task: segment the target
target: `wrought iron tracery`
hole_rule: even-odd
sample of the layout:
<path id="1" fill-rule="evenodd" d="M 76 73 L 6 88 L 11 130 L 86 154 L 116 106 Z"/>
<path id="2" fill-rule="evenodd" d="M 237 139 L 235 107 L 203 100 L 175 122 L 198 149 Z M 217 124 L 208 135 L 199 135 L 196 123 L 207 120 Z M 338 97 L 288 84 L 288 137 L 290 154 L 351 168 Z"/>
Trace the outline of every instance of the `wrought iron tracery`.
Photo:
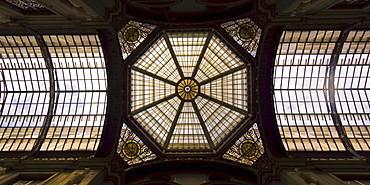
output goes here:
<path id="1" fill-rule="evenodd" d="M 249 53 L 253 56 L 255 57 L 257 53 L 259 42 L 261 35 L 262 30 L 261 30 L 257 24 L 250 19 L 248 18 L 243 18 L 245 19 L 234 20 L 236 21 L 231 21 L 221 24 L 221 26 L 231 37 Z"/>
<path id="2" fill-rule="evenodd" d="M 134 21 L 128 21 L 118 33 L 118 37 L 121 47 L 122 55 L 125 60 L 135 48 L 136 49 L 138 45 L 143 42 L 148 35 L 157 27 L 146 23 L 142 23 Z"/>
<path id="3" fill-rule="evenodd" d="M 255 123 L 247 132 L 234 143 L 231 147 L 222 157 L 225 159 L 231 160 L 237 162 L 248 165 L 252 165 L 265 153 L 260 133 L 257 124 Z"/>
<path id="4" fill-rule="evenodd" d="M 121 133 L 118 146 L 117 148 L 117 152 L 124 161 L 129 165 L 139 164 L 140 163 L 155 159 L 156 157 L 154 153 L 145 145 L 137 135 L 128 128 L 126 124 L 123 124 Z M 137 149 L 135 146 L 131 151 L 127 148 L 130 147 L 126 144 L 130 142 L 133 144 L 131 145 L 137 145 Z M 131 152 L 134 151 L 135 155 Z M 130 154 L 127 153 L 132 153 Z"/>

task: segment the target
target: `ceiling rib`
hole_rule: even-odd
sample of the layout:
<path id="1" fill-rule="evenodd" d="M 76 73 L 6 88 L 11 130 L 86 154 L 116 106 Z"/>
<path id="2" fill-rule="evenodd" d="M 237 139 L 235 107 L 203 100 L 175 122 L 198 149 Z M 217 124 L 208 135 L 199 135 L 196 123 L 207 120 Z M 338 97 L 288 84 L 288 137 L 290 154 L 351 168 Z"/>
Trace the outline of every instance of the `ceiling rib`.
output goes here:
<path id="1" fill-rule="evenodd" d="M 202 60 L 204 57 L 204 55 L 208 47 L 213 35 L 213 33 L 209 33 L 206 40 L 202 50 L 200 54 L 197 62 L 195 67 L 194 68 L 192 75 L 193 80 L 194 79 L 196 75 Z"/>
<path id="2" fill-rule="evenodd" d="M 162 81 L 172 85 L 175 86 L 176 86 L 178 85 L 174 82 L 170 80 L 164 78 L 152 73 L 142 69 L 135 66 L 130 67 L 134 70 L 149 76 Z"/>
<path id="3" fill-rule="evenodd" d="M 180 104 L 175 117 L 171 126 L 167 137 L 164 145 L 164 149 L 168 149 L 168 147 L 170 140 L 172 136 L 178 120 L 182 110 L 184 106 L 184 101 L 182 100 Z"/>
<path id="4" fill-rule="evenodd" d="M 169 38 L 167 34 L 164 34 L 164 38 L 168 47 L 169 50 L 176 66 L 178 70 L 180 76 L 183 80 L 185 78 L 184 75 L 184 74 L 180 65 L 177 59 L 176 55 L 170 42 Z"/>
<path id="5" fill-rule="evenodd" d="M 196 114 L 199 120 L 201 126 L 208 142 L 211 149 L 214 149 L 214 144 L 209 134 L 209 131 L 208 131 L 206 126 L 205 125 L 204 121 L 200 113 L 200 111 L 197 105 L 193 99 L 192 101 L 191 101 Z"/>
<path id="6" fill-rule="evenodd" d="M 229 104 L 224 102 L 211 97 L 205 94 L 201 93 L 199 93 L 200 96 L 204 98 L 212 101 L 221 105 L 230 109 L 239 113 L 243 115 L 247 115 L 248 113 L 248 112 L 244 110 Z"/>

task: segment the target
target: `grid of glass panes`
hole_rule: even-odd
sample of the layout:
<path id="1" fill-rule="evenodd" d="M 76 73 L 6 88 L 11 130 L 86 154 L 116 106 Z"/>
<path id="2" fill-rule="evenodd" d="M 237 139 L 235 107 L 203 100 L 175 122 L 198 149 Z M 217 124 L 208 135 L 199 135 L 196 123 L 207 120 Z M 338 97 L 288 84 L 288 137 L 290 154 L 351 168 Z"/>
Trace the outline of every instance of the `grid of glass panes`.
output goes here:
<path id="1" fill-rule="evenodd" d="M 249 128 L 247 132 L 235 142 L 232 146 L 222 157 L 225 159 L 231 160 L 240 163 L 248 165 L 253 165 L 253 163 L 257 161 L 257 159 L 261 157 L 261 155 L 265 153 L 260 133 L 257 125 L 256 123 L 250 128 Z M 240 146 L 244 140 L 245 141 L 247 140 L 253 142 L 257 147 L 257 151 L 250 150 L 246 150 L 253 153 L 247 154 L 249 156 L 248 158 L 244 157 L 240 150 Z M 248 148 L 251 149 L 252 147 Z"/>
<path id="2" fill-rule="evenodd" d="M 289 151 L 341 151 L 345 150 L 341 140 L 337 132 L 330 114 L 328 91 L 329 71 L 329 66 L 331 55 L 341 31 L 325 30 L 318 30 L 316 31 L 284 31 L 281 37 L 276 56 L 274 72 L 274 97 L 276 117 L 281 137 L 285 148 Z"/>
<path id="3" fill-rule="evenodd" d="M 96 150 L 99 143 L 104 122 L 106 107 L 106 97 L 107 81 L 104 58 L 98 35 L 45 35 L 44 38 L 52 60 L 56 82 L 55 100 L 53 116 L 50 127 L 40 151 L 59 151 L 82 150 Z"/>
<path id="4" fill-rule="evenodd" d="M 134 66 L 160 77 L 172 81 L 176 83 L 180 80 L 180 76 L 175 63 L 174 59 L 173 59 L 166 43 L 163 37 L 153 45 L 138 61 Z"/>
<path id="5" fill-rule="evenodd" d="M 119 142 L 117 149 L 117 152 L 124 160 L 129 165 L 139 164 L 140 163 L 155 159 L 156 155 L 147 147 L 137 135 L 129 128 L 127 126 L 124 122 L 123 124 Z M 140 148 L 139 149 L 139 153 L 137 157 L 130 158 L 126 157 L 123 150 L 124 150 L 124 146 L 126 142 L 131 140 L 136 141 L 138 145 L 139 143 Z"/>
<path id="6" fill-rule="evenodd" d="M 178 111 L 181 100 L 177 97 L 175 97 L 171 99 L 155 105 L 135 115 L 134 116 L 149 133 L 155 139 L 156 139 L 158 143 L 164 144 L 169 131 L 171 126 L 173 123 L 176 115 Z"/>
<path id="7" fill-rule="evenodd" d="M 188 32 L 179 32 L 177 33 L 168 33 L 168 36 L 173 49 L 180 66 L 183 72 L 185 77 L 191 77 L 195 67 L 198 62 L 201 52 L 204 47 L 208 34 L 209 33 L 199 32 L 190 33 Z"/>
<path id="8" fill-rule="evenodd" d="M 227 133 L 232 131 L 240 120 L 244 117 L 244 115 L 238 112 L 231 110 L 230 109 L 212 101 L 198 96 L 195 101 L 197 105 L 198 106 L 203 119 L 211 138 L 216 146 L 223 139 L 225 131 Z"/>
<path id="9" fill-rule="evenodd" d="M 233 52 L 229 50 L 225 44 L 219 39 L 215 36 L 213 36 L 203 57 L 199 66 L 199 68 L 195 77 L 196 80 L 201 83 L 206 80 L 210 79 L 226 72 L 226 71 L 230 71 L 230 70 L 243 65 L 243 63 Z"/>
<path id="10" fill-rule="evenodd" d="M 247 91 L 244 89 L 247 89 L 247 74 L 246 69 L 241 69 L 243 70 L 236 71 L 230 74 L 220 78 L 214 80 L 201 86 L 201 92 L 207 95 L 220 101 L 222 101 L 239 108 L 247 111 Z"/>
<path id="11" fill-rule="evenodd" d="M 46 63 L 42 55 L 40 47 L 38 45 L 34 36 L 0 36 L 0 102 L 0 151 L 31 151 L 40 133 L 41 128 L 45 121 L 49 105 L 50 93 L 49 95 L 50 87 L 49 74 Z"/>
<path id="12" fill-rule="evenodd" d="M 335 97 L 337 110 L 346 133 L 356 151 L 370 151 L 370 108 L 369 104 L 370 100 L 370 81 L 369 77 L 370 71 L 370 31 L 360 30 L 349 31 L 349 34 L 343 46 L 338 63 L 335 69 Z"/>
<path id="13" fill-rule="evenodd" d="M 200 121 L 197 115 L 191 102 L 185 102 L 180 114 L 171 138 L 168 148 L 171 149 L 209 149 L 210 146 L 205 136 L 204 130 L 202 129 Z"/>
<path id="14" fill-rule="evenodd" d="M 256 55 L 258 48 L 262 30 L 252 21 L 248 18 L 238 20 L 234 21 L 232 21 L 221 24 L 221 26 L 232 38 L 248 52 L 253 56 L 257 56 Z M 238 32 L 241 26 L 246 25 L 246 24 L 251 26 L 254 29 L 255 33 L 254 37 L 247 41 L 243 41 L 239 36 L 238 38 Z"/>
<path id="15" fill-rule="evenodd" d="M 132 70 L 131 75 L 132 79 L 131 100 L 132 101 L 131 108 L 134 111 L 145 106 L 169 96 L 175 94 L 175 86 L 172 85 L 160 80 L 144 74 L 134 70 Z"/>
<path id="16" fill-rule="evenodd" d="M 134 21 L 129 21 L 118 33 L 118 37 L 120 44 L 123 58 L 126 59 L 131 53 L 131 52 L 139 46 L 156 27 L 156 26 L 145 23 L 142 23 Z M 130 42 L 125 41 L 124 37 L 124 33 L 127 28 L 133 27 L 138 29 L 139 30 L 139 34 L 138 41 L 133 43 L 128 43 Z"/>
<path id="17" fill-rule="evenodd" d="M 171 150 L 185 150 L 190 149 L 197 150 L 208 149 L 216 143 L 217 145 L 224 137 L 226 132 L 230 132 L 240 121 L 245 115 L 247 111 L 247 96 L 246 92 L 247 86 L 247 75 L 246 65 L 218 38 L 213 33 L 205 32 L 170 32 L 165 34 L 154 43 L 138 60 L 131 68 L 131 113 L 136 120 L 151 134 L 158 143 Z M 196 100 L 183 101 L 180 96 L 176 96 L 176 88 L 179 81 L 193 76 L 199 83 L 201 89 L 200 96 L 208 102 L 207 106 L 198 107 L 194 107 Z M 217 112 L 223 114 L 222 118 L 215 116 L 208 117 L 201 115 L 211 106 L 217 106 Z M 179 74 L 183 71 L 184 77 Z M 197 114 L 199 108 L 200 114 Z"/>

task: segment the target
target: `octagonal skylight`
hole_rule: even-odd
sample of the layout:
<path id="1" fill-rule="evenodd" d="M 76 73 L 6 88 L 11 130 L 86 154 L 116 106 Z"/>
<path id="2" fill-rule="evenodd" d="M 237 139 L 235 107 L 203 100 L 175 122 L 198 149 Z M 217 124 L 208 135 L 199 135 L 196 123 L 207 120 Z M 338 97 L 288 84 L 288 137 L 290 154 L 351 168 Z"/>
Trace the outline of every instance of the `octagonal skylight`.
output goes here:
<path id="1" fill-rule="evenodd" d="M 164 150 L 212 150 L 220 144 L 230 132 L 234 130 L 247 114 L 247 65 L 230 50 L 214 32 L 200 32 L 188 31 L 186 32 L 166 32 L 151 46 L 144 53 L 134 64 L 130 66 L 131 78 L 130 94 L 131 116 L 142 126 Z"/>

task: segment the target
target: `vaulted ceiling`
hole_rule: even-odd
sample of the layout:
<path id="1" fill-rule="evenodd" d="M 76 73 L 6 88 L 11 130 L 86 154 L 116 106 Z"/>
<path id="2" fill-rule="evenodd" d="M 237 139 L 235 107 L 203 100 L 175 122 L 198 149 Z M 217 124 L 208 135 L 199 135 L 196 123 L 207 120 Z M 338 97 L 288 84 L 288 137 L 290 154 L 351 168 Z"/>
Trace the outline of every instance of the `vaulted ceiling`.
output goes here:
<path id="1" fill-rule="evenodd" d="M 323 1 L 299 0 L 291 2 L 280 0 L 234 0 L 225 2 L 220 0 L 150 0 L 103 1 L 97 0 L 1 0 L 0 5 L 0 19 L 1 117 L 0 156 L 54 157 L 67 156 L 94 156 L 98 158 L 120 158 L 126 166 L 141 163 L 187 158 L 213 160 L 239 165 L 251 171 L 258 169 L 265 158 L 294 156 L 299 157 L 323 157 L 329 154 L 338 157 L 367 157 L 369 150 L 369 101 L 368 96 L 370 0 L 327 0 Z"/>

